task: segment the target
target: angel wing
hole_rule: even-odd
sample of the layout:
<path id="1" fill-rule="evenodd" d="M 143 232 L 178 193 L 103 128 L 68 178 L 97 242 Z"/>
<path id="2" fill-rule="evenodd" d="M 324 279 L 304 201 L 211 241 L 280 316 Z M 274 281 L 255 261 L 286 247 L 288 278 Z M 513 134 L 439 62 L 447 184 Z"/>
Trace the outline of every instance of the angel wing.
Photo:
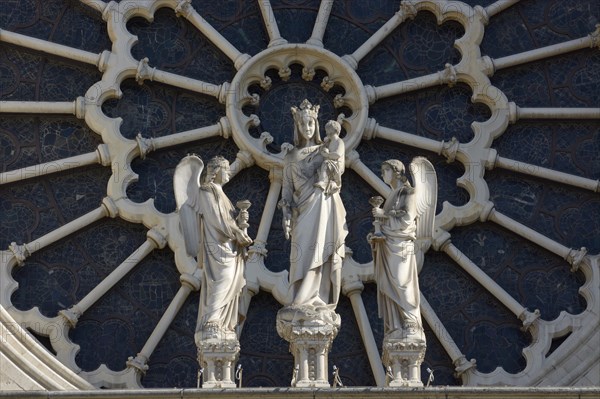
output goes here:
<path id="1" fill-rule="evenodd" d="M 200 178 L 204 165 L 201 159 L 195 155 L 188 155 L 182 159 L 176 167 L 173 180 L 175 197 L 180 220 L 181 231 L 184 237 L 185 245 L 188 255 L 193 256 L 197 256 L 199 249 L 200 235 L 199 218 L 197 210 L 197 203 L 200 184 Z"/>
<path id="2" fill-rule="evenodd" d="M 416 220 L 416 232 L 417 244 L 420 249 L 421 255 L 428 250 L 431 244 L 431 239 L 433 235 L 437 200 L 437 178 L 435 170 L 432 164 L 424 157 L 415 157 L 410 164 L 410 169 L 414 186 L 417 217 Z M 420 258 L 419 267 L 423 264 Z"/>

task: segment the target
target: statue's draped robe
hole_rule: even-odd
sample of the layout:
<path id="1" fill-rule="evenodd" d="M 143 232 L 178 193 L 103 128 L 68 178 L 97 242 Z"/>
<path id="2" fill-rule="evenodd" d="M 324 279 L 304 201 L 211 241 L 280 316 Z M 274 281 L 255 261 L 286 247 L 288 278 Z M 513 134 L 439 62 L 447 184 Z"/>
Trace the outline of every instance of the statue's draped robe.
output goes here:
<path id="1" fill-rule="evenodd" d="M 341 277 L 341 261 L 345 255 L 345 238 L 348 232 L 345 221 L 346 213 L 339 194 L 325 195 L 321 189 L 313 187 L 317 180 L 318 170 L 324 159 L 319 153 L 319 145 L 293 149 L 286 157 L 283 178 L 282 198 L 291 205 L 293 214 L 292 219 L 290 265 L 290 295 L 293 305 L 308 305 L 317 306 L 338 303 Z M 301 287 L 307 285 L 310 293 L 299 298 L 297 294 Z"/>
<path id="2" fill-rule="evenodd" d="M 386 334 L 402 328 L 404 322 L 415 323 L 420 327 L 422 326 L 419 308 L 420 304 L 420 294 L 418 282 L 418 274 L 414 243 L 416 231 L 414 200 L 414 189 L 408 185 L 393 190 L 384 206 L 384 214 L 389 217 L 381 224 L 381 230 L 385 237 L 385 241 L 376 243 L 376 252 L 374 256 L 376 281 L 378 289 L 378 303 L 379 317 L 384 318 L 384 328 Z M 393 216 L 389 215 L 390 210 L 407 212 L 401 216 Z"/>
<path id="3" fill-rule="evenodd" d="M 219 185 L 210 183 L 200 188 L 196 206 L 199 215 L 200 231 L 200 248 L 198 256 L 199 265 L 203 268 L 203 277 L 200 295 L 200 304 L 198 317 L 197 332 L 207 322 L 215 323 L 223 329 L 233 331 L 238 324 L 243 320 L 243 316 L 239 312 L 239 300 L 244 284 L 242 250 L 235 239 L 235 235 L 231 227 L 237 225 L 234 216 L 234 207 Z"/>

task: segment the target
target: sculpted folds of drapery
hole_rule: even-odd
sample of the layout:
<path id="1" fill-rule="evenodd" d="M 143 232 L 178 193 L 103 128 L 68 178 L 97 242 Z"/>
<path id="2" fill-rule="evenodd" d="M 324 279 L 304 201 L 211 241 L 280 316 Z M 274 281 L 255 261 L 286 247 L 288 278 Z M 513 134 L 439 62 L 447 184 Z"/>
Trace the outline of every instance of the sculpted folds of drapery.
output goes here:
<path id="1" fill-rule="evenodd" d="M 284 161 L 282 198 L 280 202 L 284 217 L 284 230 L 287 237 L 291 238 L 290 275 L 289 301 L 291 306 L 317 312 L 321 308 L 333 311 L 339 298 L 341 282 L 341 268 L 345 250 L 344 241 L 347 234 L 345 209 L 338 192 L 327 194 L 319 183 L 319 171 L 324 161 L 321 151 L 322 147 L 317 118 L 319 106 L 314 106 L 305 99 L 299 108 L 293 107 L 295 148 L 288 153 Z"/>
<path id="2" fill-rule="evenodd" d="M 420 312 L 420 293 L 418 279 L 418 273 L 423 261 L 423 254 L 429 247 L 432 235 L 437 197 L 437 179 L 433 167 L 429 161 L 422 157 L 416 157 L 410 166 L 414 188 L 406 178 L 404 165 L 398 160 L 386 160 L 382 166 L 383 181 L 392 188 L 383 208 L 374 208 L 373 215 L 381 221 L 381 235 L 370 235 L 373 251 L 376 281 L 378 289 L 378 302 L 379 316 L 383 318 L 386 336 L 403 337 L 413 336 L 420 340 L 424 340 L 423 329 Z"/>
<path id="3" fill-rule="evenodd" d="M 232 333 L 244 317 L 239 306 L 240 295 L 245 284 L 244 274 L 244 262 L 242 248 L 250 243 L 252 239 L 238 226 L 234 216 L 235 210 L 231 202 L 222 190 L 222 185 L 228 181 L 229 164 L 222 156 L 211 159 L 205 169 L 202 161 L 197 156 L 188 156 L 179 163 L 174 176 L 175 195 L 178 205 L 182 232 L 185 238 L 186 249 L 189 255 L 197 257 L 198 265 L 203 272 L 198 319 L 196 334 L 212 335 L 224 333 Z"/>

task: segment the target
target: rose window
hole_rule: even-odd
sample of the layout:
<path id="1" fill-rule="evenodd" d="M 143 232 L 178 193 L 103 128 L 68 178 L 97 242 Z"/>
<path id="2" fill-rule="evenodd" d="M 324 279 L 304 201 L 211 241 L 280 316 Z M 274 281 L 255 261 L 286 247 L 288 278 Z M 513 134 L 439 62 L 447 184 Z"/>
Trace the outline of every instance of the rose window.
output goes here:
<path id="1" fill-rule="evenodd" d="M 251 199 L 249 235 L 255 240 L 247 270 L 246 318 L 240 339 L 245 386 L 288 386 L 294 364 L 285 341 L 277 336 L 274 319 L 286 288 L 290 249 L 283 236 L 277 202 L 280 197 L 282 160 L 292 141 L 291 107 L 306 98 L 321 105 L 320 127 L 332 118 L 341 122 L 347 153 L 341 196 L 347 211 L 349 259 L 343 264 L 343 297 L 337 307 L 343 322 L 329 357 L 347 386 L 382 386 L 386 376 L 380 358 L 383 327 L 377 313 L 372 257 L 366 235 L 372 228 L 370 196 L 389 194 L 379 175 L 382 162 L 393 157 L 407 163 L 415 156 L 426 156 L 435 166 L 440 187 L 436 231 L 419 277 L 428 347 L 423 367 L 435 370 L 438 385 L 572 385 L 581 373 L 560 368 L 581 357 L 581 370 L 594 365 L 600 355 L 590 343 L 598 335 L 599 293 L 600 207 L 599 8 L 595 1 L 475 0 L 467 2 L 423 0 L 352 2 L 303 0 L 206 2 L 200 0 L 44 1 L 17 1 L 0 11 L 0 193 L 1 232 L 0 295 L 3 327 L 29 331 L 22 340 L 30 353 L 78 388 L 195 387 L 198 367 L 194 337 L 201 274 L 183 248 L 172 187 L 173 169 L 186 154 L 194 153 L 205 159 L 221 154 L 232 163 L 233 179 L 223 188 L 232 200 Z"/>

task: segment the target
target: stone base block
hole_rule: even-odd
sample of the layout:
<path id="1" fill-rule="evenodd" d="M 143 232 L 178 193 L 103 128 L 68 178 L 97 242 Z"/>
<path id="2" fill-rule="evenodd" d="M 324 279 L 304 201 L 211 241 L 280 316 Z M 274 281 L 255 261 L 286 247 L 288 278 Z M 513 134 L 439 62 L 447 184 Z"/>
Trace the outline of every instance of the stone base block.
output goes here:
<path id="1" fill-rule="evenodd" d="M 291 383 L 291 387 L 316 388 L 330 387 L 328 379 L 328 355 L 333 341 L 339 330 L 341 317 L 332 310 L 327 309 L 317 312 L 313 310 L 297 309 L 288 307 L 281 310 L 277 317 L 277 330 L 279 335 L 290 343 L 290 351 L 294 357 L 295 366 Z"/>
<path id="2" fill-rule="evenodd" d="M 383 363 L 387 371 L 387 386 L 392 387 L 423 387 L 420 368 L 425 356 L 426 344 L 424 339 L 414 340 L 385 337 L 383 345 Z"/>
<path id="3" fill-rule="evenodd" d="M 198 360 L 200 365 L 203 369 L 203 379 L 202 388 L 236 388 L 235 377 L 235 368 L 239 355 L 240 347 L 238 339 L 227 339 L 227 340 L 211 338 L 212 339 L 201 339 L 196 341 L 198 349 Z"/>

